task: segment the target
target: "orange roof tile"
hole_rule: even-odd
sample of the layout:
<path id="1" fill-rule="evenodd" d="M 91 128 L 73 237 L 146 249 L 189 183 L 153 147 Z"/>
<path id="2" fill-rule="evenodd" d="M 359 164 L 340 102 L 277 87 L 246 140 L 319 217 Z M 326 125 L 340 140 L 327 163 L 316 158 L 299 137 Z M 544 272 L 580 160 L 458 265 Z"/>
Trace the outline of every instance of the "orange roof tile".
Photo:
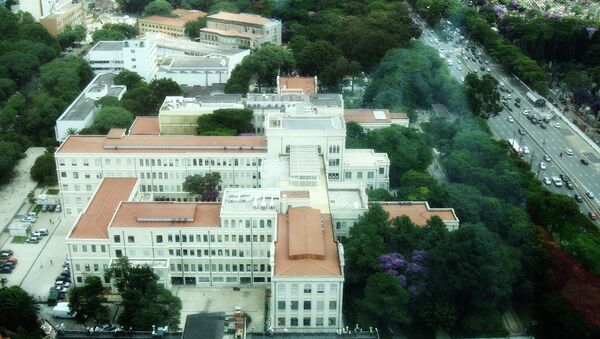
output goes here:
<path id="1" fill-rule="evenodd" d="M 224 21 L 230 21 L 258 25 L 262 26 L 270 24 L 272 21 L 266 18 L 262 17 L 258 15 L 242 13 L 233 13 L 221 11 L 215 14 L 208 16 L 209 19 L 214 19 Z"/>
<path id="2" fill-rule="evenodd" d="M 109 139 L 104 136 L 71 135 L 66 138 L 57 151 L 58 154 L 71 153 L 185 153 L 267 153 L 267 142 L 265 136 L 186 136 L 142 135 L 128 135 L 118 139 Z"/>
<path id="3" fill-rule="evenodd" d="M 183 27 L 187 22 L 195 20 L 202 17 L 206 16 L 207 14 L 201 11 L 191 11 L 180 9 L 178 9 L 171 12 L 178 17 L 166 17 L 162 16 L 154 15 L 139 19 L 140 24 L 141 23 L 161 24 L 179 27 Z"/>
<path id="4" fill-rule="evenodd" d="M 277 240 L 275 244 L 275 261 L 274 274 L 280 276 L 342 276 L 337 245 L 334 240 L 331 215 L 327 214 L 320 214 L 318 210 L 307 207 L 288 208 L 288 214 L 278 214 Z M 324 224 L 321 228 L 321 218 Z M 304 228 L 304 230 L 299 230 L 295 228 Z M 311 242 L 320 242 L 317 245 Z"/>
<path id="5" fill-rule="evenodd" d="M 302 90 L 304 94 L 313 94 L 317 93 L 317 85 L 315 77 L 279 77 L 279 88 L 280 92 L 285 90 L 296 89 Z"/>
<path id="6" fill-rule="evenodd" d="M 156 116 L 137 116 L 129 130 L 129 135 L 159 135 L 160 133 L 159 122 L 159 118 Z"/>
<path id="7" fill-rule="evenodd" d="M 137 181 L 137 178 L 104 178 L 90 203 L 73 228 L 68 238 L 93 239 L 108 239 L 108 226 L 112 217 L 120 202 L 128 200 Z"/>
<path id="8" fill-rule="evenodd" d="M 350 122 L 350 121 L 358 123 L 381 123 L 385 122 L 387 123 L 391 122 L 390 117 L 390 112 L 386 109 L 344 109 L 344 118 L 346 122 Z M 382 111 L 385 116 L 385 119 L 375 119 L 374 111 Z"/>
<path id="9" fill-rule="evenodd" d="M 444 221 L 459 221 L 452 208 L 430 208 L 427 202 L 376 202 L 382 205 L 382 208 L 389 213 L 391 219 L 404 215 L 409 217 L 414 224 L 418 226 L 424 226 L 429 219 L 434 216 L 438 216 Z"/>
<path id="10" fill-rule="evenodd" d="M 221 205 L 218 203 L 186 203 L 164 202 L 123 202 L 119 207 L 111 224 L 110 227 L 212 227 L 220 227 L 220 209 Z"/>

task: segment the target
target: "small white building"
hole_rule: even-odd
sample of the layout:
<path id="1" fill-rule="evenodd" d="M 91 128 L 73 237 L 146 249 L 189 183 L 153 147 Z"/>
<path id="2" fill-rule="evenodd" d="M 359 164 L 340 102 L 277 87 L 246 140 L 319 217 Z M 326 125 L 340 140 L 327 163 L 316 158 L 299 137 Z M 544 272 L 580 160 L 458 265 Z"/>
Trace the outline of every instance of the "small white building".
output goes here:
<path id="1" fill-rule="evenodd" d="M 57 142 L 63 141 L 71 132 L 76 132 L 84 128 L 92 125 L 95 114 L 101 109 L 96 105 L 96 101 L 106 96 L 112 96 L 120 99 L 126 91 L 126 86 L 122 85 L 115 85 L 112 80 L 116 74 L 112 73 L 102 73 L 97 75 L 79 95 L 65 110 L 56 121 L 55 132 Z"/>

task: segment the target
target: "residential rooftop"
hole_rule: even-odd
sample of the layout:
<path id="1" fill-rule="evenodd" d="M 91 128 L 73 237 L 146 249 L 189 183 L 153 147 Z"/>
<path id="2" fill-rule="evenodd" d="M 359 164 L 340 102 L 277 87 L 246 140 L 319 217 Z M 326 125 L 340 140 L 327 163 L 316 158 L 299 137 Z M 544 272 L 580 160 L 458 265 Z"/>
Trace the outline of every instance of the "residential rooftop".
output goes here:
<path id="1" fill-rule="evenodd" d="M 270 128 L 277 128 L 293 130 L 316 130 L 339 129 L 345 128 L 345 124 L 339 116 L 333 116 L 319 117 L 316 116 L 312 117 L 283 117 L 276 119 L 269 120 L 270 124 L 269 125 Z"/>
<path id="2" fill-rule="evenodd" d="M 279 214 L 278 219 L 277 240 L 275 244 L 275 261 L 274 274 L 278 276 L 296 276 L 300 275 L 313 276 L 342 276 L 337 245 L 334 239 L 331 218 L 330 214 L 321 214 L 318 210 L 308 207 L 289 208 L 287 214 Z"/>
<path id="3" fill-rule="evenodd" d="M 175 227 L 220 227 L 220 203 L 197 203 L 153 202 L 122 202 L 114 213 L 114 217 L 109 227 L 113 228 L 126 227 L 162 228 Z"/>
<path id="4" fill-rule="evenodd" d="M 425 226 L 428 220 L 430 220 L 433 216 L 437 216 L 445 222 L 457 223 L 459 220 L 455 213 L 453 208 L 431 208 L 426 201 L 408 201 L 404 202 L 372 202 L 375 203 L 381 204 L 382 208 L 389 213 L 389 218 L 391 219 L 405 215 L 408 216 L 413 223 L 418 226 Z"/>
<path id="5" fill-rule="evenodd" d="M 209 16 L 208 17 L 209 20 L 230 21 L 248 24 L 262 26 L 267 25 L 272 23 L 273 21 L 269 19 L 258 15 L 243 13 L 233 13 L 221 11 L 217 13 Z"/>
<path id="6" fill-rule="evenodd" d="M 80 216 L 67 238 L 90 239 L 108 239 L 108 227 L 114 213 L 121 201 L 127 201 L 132 194 L 137 181 L 137 178 L 111 178 L 105 177 L 101 183 L 92 199 L 89 203 L 85 210 Z"/>
<path id="7" fill-rule="evenodd" d="M 98 74 L 68 107 L 58 119 L 64 121 L 81 121 L 83 120 L 96 109 L 95 101 L 105 96 L 110 96 L 119 97 L 122 93 L 126 91 L 126 87 L 121 85 L 114 85 L 113 80 L 116 74 L 110 73 L 104 73 L 102 74 Z"/>
<path id="8" fill-rule="evenodd" d="M 278 77 L 278 86 L 280 94 L 292 93 L 315 94 L 317 93 L 317 77 Z"/>
<path id="9" fill-rule="evenodd" d="M 137 116 L 129 130 L 129 135 L 159 135 L 160 133 L 159 118 L 156 116 Z"/>
<path id="10" fill-rule="evenodd" d="M 267 153 L 267 142 L 265 136 L 182 136 L 160 135 L 128 135 L 112 138 L 104 136 L 70 135 L 57 150 L 57 154 L 80 153 L 150 153 L 215 153 Z"/>

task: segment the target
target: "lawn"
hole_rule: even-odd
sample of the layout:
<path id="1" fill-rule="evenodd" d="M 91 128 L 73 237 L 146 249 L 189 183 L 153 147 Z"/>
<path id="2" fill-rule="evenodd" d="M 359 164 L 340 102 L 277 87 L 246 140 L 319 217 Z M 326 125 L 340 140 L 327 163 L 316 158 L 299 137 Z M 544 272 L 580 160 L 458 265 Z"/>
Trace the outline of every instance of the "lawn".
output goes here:
<path id="1" fill-rule="evenodd" d="M 25 243 L 27 237 L 21 236 L 14 236 L 12 241 L 11 242 L 11 243 L 20 244 Z"/>
<path id="2" fill-rule="evenodd" d="M 59 193 L 59 189 L 57 189 L 51 188 L 53 189 L 48 189 L 46 192 L 47 195 L 57 195 Z"/>

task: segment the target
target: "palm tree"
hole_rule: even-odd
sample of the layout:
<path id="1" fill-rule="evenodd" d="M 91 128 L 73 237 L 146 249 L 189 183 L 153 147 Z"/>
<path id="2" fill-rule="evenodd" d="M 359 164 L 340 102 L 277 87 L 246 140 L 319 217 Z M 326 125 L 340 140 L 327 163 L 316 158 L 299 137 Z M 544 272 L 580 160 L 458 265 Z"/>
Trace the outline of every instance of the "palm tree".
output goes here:
<path id="1" fill-rule="evenodd" d="M 66 129 L 66 134 L 69 135 L 77 135 L 78 131 L 76 128 L 71 128 L 73 127 Z"/>
<path id="2" fill-rule="evenodd" d="M 34 298 L 18 286 L 7 287 L 0 288 L 0 324 L 5 324 L 6 328 L 15 332 L 20 328 L 29 331 L 39 331 L 38 314 L 39 310 L 38 306 L 35 302 Z"/>

